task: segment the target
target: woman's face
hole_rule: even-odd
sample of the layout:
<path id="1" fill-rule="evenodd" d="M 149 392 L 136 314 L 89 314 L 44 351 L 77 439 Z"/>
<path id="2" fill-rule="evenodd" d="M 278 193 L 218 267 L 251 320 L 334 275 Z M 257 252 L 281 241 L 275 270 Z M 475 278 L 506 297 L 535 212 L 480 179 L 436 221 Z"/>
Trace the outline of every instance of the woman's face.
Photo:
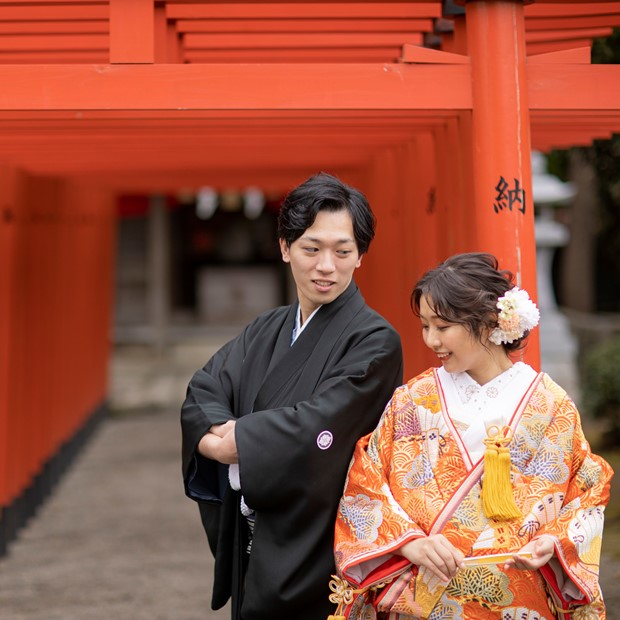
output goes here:
<path id="1" fill-rule="evenodd" d="M 423 338 L 426 346 L 437 354 L 439 360 L 448 373 L 467 372 L 478 384 L 483 385 L 512 365 L 503 348 L 490 342 L 488 338 L 489 329 L 484 328 L 479 339 L 473 335 L 467 326 L 460 324 L 448 322 L 438 317 L 428 299 L 423 296 L 420 300 L 420 316 Z"/>

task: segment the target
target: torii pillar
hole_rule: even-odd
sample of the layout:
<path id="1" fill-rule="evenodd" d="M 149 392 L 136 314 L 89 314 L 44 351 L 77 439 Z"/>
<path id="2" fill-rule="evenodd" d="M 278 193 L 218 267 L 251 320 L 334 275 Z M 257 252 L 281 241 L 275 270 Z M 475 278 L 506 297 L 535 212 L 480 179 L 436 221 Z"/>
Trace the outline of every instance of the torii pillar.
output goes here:
<path id="1" fill-rule="evenodd" d="M 534 229 L 534 208 L 532 196 L 530 120 L 528 97 L 527 66 L 525 39 L 524 0 L 470 0 L 466 5 L 467 45 L 471 68 L 472 98 L 472 164 L 473 209 L 471 214 L 476 248 L 497 255 L 501 267 L 513 270 L 518 285 L 524 288 L 536 299 L 536 251 Z M 537 330 L 533 330 L 526 356 L 529 363 L 537 369 L 540 365 L 540 359 Z"/>

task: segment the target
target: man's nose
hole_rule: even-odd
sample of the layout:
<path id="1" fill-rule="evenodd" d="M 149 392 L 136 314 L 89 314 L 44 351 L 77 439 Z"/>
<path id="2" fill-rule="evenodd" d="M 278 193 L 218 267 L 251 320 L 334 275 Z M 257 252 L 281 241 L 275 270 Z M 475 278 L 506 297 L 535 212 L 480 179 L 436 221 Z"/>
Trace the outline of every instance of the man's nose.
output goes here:
<path id="1" fill-rule="evenodd" d="M 332 256 L 330 252 L 322 252 L 319 257 L 319 262 L 317 266 L 317 270 L 324 272 L 332 272 L 335 268 L 335 264 Z"/>

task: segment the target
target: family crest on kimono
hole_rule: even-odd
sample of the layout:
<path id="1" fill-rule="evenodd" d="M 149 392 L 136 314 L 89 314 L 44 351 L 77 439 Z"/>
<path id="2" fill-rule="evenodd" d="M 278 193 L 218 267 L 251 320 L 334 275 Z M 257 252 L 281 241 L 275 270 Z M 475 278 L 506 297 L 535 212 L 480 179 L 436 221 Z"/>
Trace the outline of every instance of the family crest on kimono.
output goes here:
<path id="1" fill-rule="evenodd" d="M 540 317 L 527 292 L 515 286 L 511 272 L 499 269 L 496 257 L 479 252 L 452 256 L 420 279 L 412 294 L 412 308 L 421 321 L 423 341 L 437 356 L 441 366 L 423 372 L 395 391 L 376 429 L 358 441 L 350 466 L 336 524 L 335 553 L 338 572 L 330 584 L 338 608 L 331 618 L 403 620 L 549 620 L 556 618 L 587 620 L 606 618 L 598 577 L 604 514 L 613 473 L 606 461 L 593 453 L 583 433 L 579 412 L 568 394 L 548 376 L 513 358 Z"/>
<path id="2" fill-rule="evenodd" d="M 291 191 L 284 201 L 278 217 L 278 234 L 282 260 L 290 265 L 298 297 L 293 304 L 265 312 L 244 328 L 241 334 L 226 345 L 191 379 L 181 414 L 183 445 L 183 476 L 186 494 L 198 502 L 202 520 L 215 561 L 212 607 L 219 610 L 232 596 L 231 613 L 232 620 L 317 620 L 330 612 L 328 579 L 335 570 L 333 552 L 335 515 L 356 440 L 373 429 L 393 391 L 402 381 L 402 352 L 398 332 L 366 304 L 352 278 L 374 236 L 375 218 L 363 193 L 322 172 Z"/>

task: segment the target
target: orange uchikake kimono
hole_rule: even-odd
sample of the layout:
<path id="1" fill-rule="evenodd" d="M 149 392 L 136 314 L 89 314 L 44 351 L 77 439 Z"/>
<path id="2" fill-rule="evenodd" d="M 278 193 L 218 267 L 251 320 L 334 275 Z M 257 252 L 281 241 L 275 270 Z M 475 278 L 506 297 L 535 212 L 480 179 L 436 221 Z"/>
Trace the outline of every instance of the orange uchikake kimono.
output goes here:
<path id="1" fill-rule="evenodd" d="M 338 574 L 346 582 L 333 582 L 347 595 L 340 608 L 348 619 L 513 620 L 549 620 L 556 617 L 589 620 L 606 618 L 598 580 L 604 509 L 609 499 L 609 488 L 613 470 L 603 459 L 592 453 L 582 431 L 579 413 L 567 393 L 547 376 L 521 364 L 527 371 L 517 390 L 494 403 L 513 433 L 510 445 L 512 492 L 523 517 L 508 521 L 495 521 L 485 518 L 480 500 L 483 460 L 479 454 L 469 452 L 455 406 L 459 401 L 450 395 L 452 375 L 441 369 L 430 369 L 396 390 L 376 430 L 358 441 L 348 475 L 335 529 L 335 552 Z M 414 538 L 441 533 L 467 557 L 506 552 L 515 553 L 537 535 L 546 534 L 555 537 L 555 557 L 538 571 L 503 569 L 503 563 L 462 567 L 448 584 L 393 552 Z"/>

